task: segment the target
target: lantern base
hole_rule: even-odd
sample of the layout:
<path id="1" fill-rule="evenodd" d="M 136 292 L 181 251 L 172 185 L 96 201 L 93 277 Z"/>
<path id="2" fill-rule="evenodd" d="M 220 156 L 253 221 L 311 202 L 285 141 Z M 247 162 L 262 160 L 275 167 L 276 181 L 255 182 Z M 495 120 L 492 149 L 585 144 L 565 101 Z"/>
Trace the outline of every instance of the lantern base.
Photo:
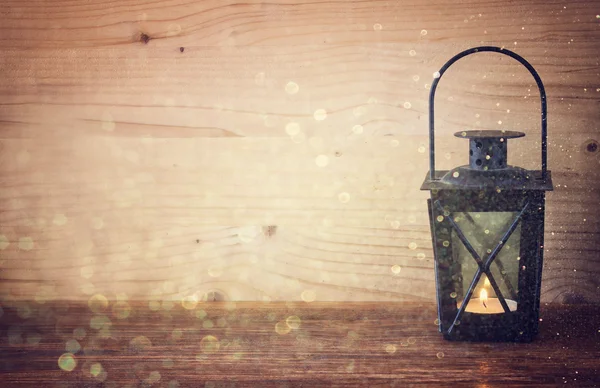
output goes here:
<path id="1" fill-rule="evenodd" d="M 534 340 L 538 331 L 537 321 L 532 321 L 523 326 L 522 315 L 516 312 L 493 315 L 486 315 L 471 313 L 464 313 L 460 324 L 455 326 L 450 333 L 446 330 L 442 330 L 443 335 L 446 340 L 455 341 L 490 342 L 530 342 Z"/>

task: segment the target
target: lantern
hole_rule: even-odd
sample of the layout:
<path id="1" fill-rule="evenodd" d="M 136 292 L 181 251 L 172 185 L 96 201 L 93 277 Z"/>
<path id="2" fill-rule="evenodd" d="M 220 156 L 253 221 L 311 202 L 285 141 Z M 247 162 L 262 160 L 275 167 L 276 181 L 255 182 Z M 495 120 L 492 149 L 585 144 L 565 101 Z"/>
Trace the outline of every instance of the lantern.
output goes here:
<path id="1" fill-rule="evenodd" d="M 435 260 L 436 287 L 438 306 L 439 329 L 445 338 L 451 340 L 496 341 L 531 341 L 538 332 L 539 308 L 543 252 L 545 192 L 553 189 L 550 173 L 547 169 L 547 157 L 546 98 L 543 84 L 537 72 L 524 58 L 509 50 L 485 46 L 463 51 L 452 58 L 442 67 L 432 85 L 429 98 L 430 110 L 430 169 L 420 190 L 430 190 L 428 205 Z M 477 52 L 495 52 L 514 58 L 528 69 L 536 81 L 541 97 L 541 170 L 530 170 L 509 165 L 507 158 L 508 140 L 525 136 L 523 132 L 492 130 L 467 130 L 454 135 L 469 140 L 469 164 L 446 171 L 435 171 L 434 132 L 434 100 L 437 85 L 444 73 L 453 63 L 466 56 Z"/>

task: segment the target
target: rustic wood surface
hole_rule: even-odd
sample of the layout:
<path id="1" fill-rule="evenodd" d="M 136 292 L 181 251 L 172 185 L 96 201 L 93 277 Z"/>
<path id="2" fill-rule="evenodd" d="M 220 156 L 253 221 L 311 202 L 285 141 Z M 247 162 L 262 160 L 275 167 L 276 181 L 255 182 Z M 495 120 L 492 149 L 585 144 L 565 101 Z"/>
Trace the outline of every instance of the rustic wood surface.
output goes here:
<path id="1" fill-rule="evenodd" d="M 425 198 L 419 187 L 427 169 L 427 99 L 433 74 L 452 54 L 483 43 L 505 47 L 520 53 L 538 69 L 547 87 L 549 107 L 549 160 L 557 190 L 548 195 L 543 301 L 600 303 L 600 212 L 599 101 L 600 20 L 597 1 L 461 2 L 455 5 L 433 1 L 228 1 L 125 1 L 5 0 L 0 13 L 0 297 L 85 300 L 99 292 L 114 300 L 123 292 L 131 299 L 174 299 L 196 294 L 227 300 L 433 301 L 433 265 Z M 510 142 L 510 161 L 529 168 L 539 168 L 539 102 L 532 78 L 510 58 L 481 53 L 457 63 L 443 78 L 438 94 L 438 167 L 447 168 L 467 162 L 465 142 L 450 135 L 461 129 L 514 129 L 527 131 L 528 137 Z"/>
<path id="2" fill-rule="evenodd" d="M 0 379 L 2 386 L 125 387 L 155 386 L 160 387 L 340 387 L 474 386 L 481 387 L 518 386 L 600 386 L 600 317 L 596 306 L 551 304 L 542 306 L 539 338 L 531 344 L 447 342 L 437 331 L 434 306 L 429 303 L 347 303 L 219 302 L 152 306 L 124 301 L 109 304 L 98 297 L 88 305 L 80 303 L 60 303 L 12 302 L 0 319 Z"/>

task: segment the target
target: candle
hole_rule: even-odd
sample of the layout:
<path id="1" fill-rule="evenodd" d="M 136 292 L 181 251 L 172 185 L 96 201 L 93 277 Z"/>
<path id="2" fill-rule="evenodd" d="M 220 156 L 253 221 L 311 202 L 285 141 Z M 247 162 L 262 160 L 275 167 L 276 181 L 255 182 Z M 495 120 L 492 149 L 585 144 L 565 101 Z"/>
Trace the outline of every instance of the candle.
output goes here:
<path id="1" fill-rule="evenodd" d="M 497 314 L 505 312 L 498 298 L 488 298 L 488 292 L 483 288 L 480 292 L 479 298 L 472 298 L 469 302 L 465 310 L 467 312 L 479 314 Z M 517 310 L 517 302 L 509 299 L 505 299 L 506 303 L 508 307 L 511 312 Z M 459 308 L 462 303 L 460 301 Z"/>

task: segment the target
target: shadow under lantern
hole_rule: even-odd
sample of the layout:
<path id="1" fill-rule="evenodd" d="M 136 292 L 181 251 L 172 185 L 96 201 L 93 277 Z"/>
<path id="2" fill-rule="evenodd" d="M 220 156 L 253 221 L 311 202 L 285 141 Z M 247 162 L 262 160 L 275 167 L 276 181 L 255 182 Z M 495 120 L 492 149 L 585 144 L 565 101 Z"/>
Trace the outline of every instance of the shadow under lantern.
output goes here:
<path id="1" fill-rule="evenodd" d="M 525 59 L 511 51 L 495 47 L 484 46 L 463 51 L 452 58 L 440 69 L 439 75 L 432 84 L 429 98 L 430 132 L 430 169 L 421 188 L 431 193 L 428 203 L 434 252 L 439 325 L 440 332 L 449 340 L 498 341 L 530 342 L 538 332 L 539 308 L 543 253 L 545 192 L 553 189 L 550 173 L 547 169 L 547 111 L 545 90 L 539 75 Z M 454 135 L 469 140 L 469 164 L 446 171 L 435 171 L 434 130 L 434 103 L 436 88 L 445 71 L 454 63 L 465 56 L 479 52 L 493 52 L 510 56 L 526 67 L 533 76 L 540 91 L 541 103 L 541 170 L 530 170 L 509 165 L 507 158 L 508 140 L 525 136 L 523 132 L 492 130 L 472 130 L 459 132 Z"/>

